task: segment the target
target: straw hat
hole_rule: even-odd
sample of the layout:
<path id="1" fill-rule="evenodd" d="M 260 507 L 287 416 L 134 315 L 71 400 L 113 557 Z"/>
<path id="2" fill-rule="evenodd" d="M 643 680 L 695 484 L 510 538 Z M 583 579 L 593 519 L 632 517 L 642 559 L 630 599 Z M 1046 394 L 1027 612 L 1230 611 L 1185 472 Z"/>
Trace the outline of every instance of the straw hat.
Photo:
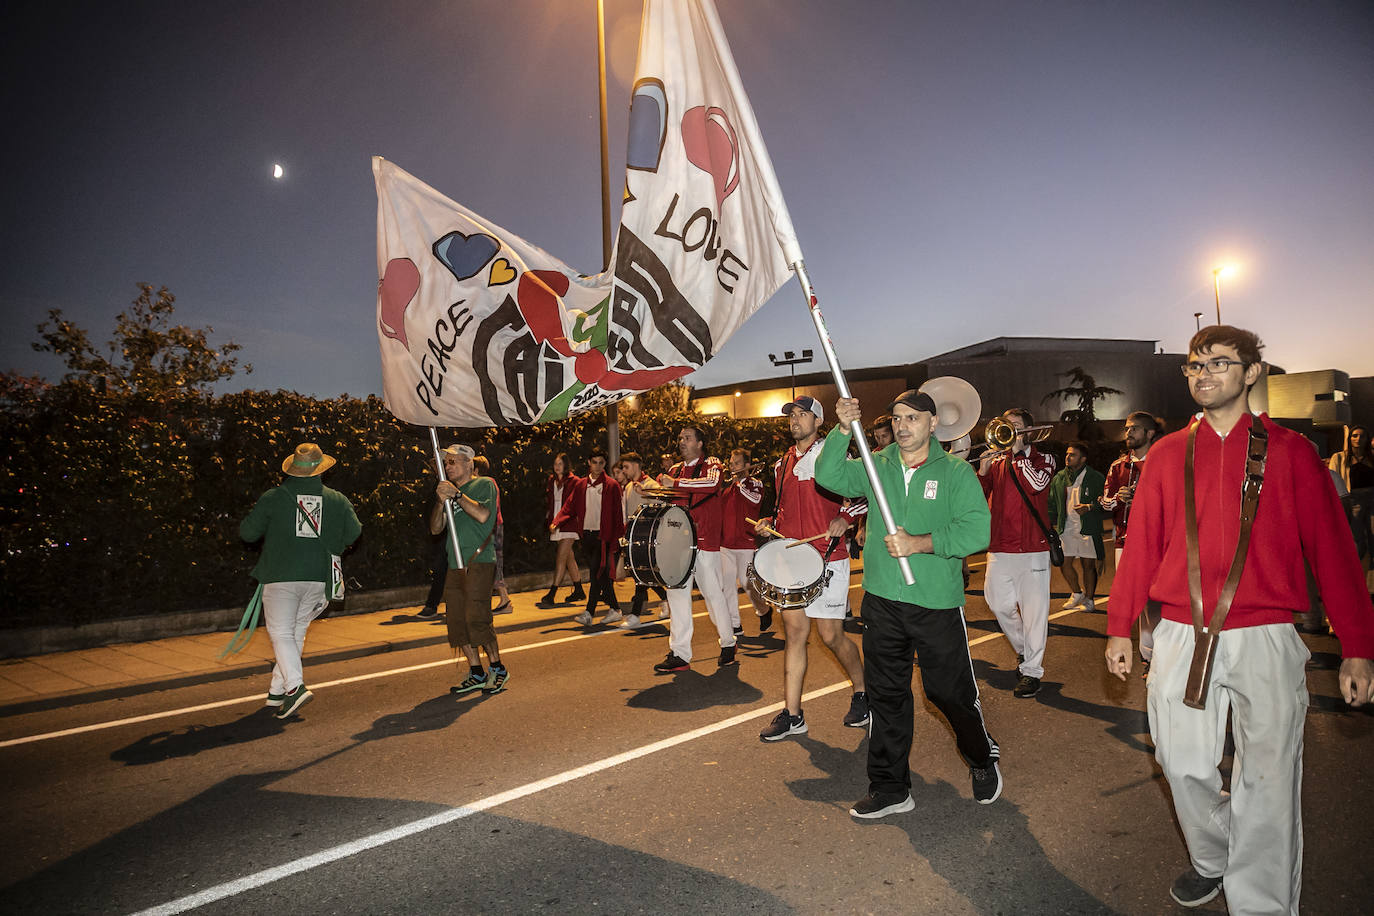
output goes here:
<path id="1" fill-rule="evenodd" d="M 299 477 L 307 477 L 318 476 L 333 467 L 336 462 L 334 458 L 324 454 L 319 446 L 313 443 L 303 443 L 296 447 L 295 452 L 284 460 L 282 466 L 283 472 L 290 476 Z"/>

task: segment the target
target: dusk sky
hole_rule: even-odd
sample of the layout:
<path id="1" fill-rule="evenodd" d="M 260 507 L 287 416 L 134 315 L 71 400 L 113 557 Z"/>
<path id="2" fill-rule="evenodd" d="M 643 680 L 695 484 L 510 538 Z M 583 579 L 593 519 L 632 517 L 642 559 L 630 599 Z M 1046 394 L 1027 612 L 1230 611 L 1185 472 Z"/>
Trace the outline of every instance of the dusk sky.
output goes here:
<path id="1" fill-rule="evenodd" d="M 718 8 L 769 149 L 841 362 L 848 368 L 909 362 L 999 335 L 1156 339 L 1171 353 L 1185 347 L 1197 311 L 1214 321 L 1212 266 L 1232 261 L 1239 271 L 1222 281 L 1222 318 L 1258 331 L 1271 361 L 1291 371 L 1327 368 L 1374 376 L 1374 3 L 1362 2 L 829 2 L 718 0 Z M 239 342 L 256 371 L 228 387 L 285 388 L 322 396 L 381 392 L 376 330 L 376 202 L 369 157 L 380 154 L 477 213 L 588 274 L 601 269 L 594 0 L 407 0 L 201 3 L 133 2 L 12 4 L 4 41 L 5 172 L 0 367 L 60 378 L 61 365 L 29 348 L 48 309 L 61 308 L 102 343 L 143 280 L 177 295 L 176 320 Z M 783 287 L 690 383 L 701 387 L 773 375 L 769 352 L 819 348 L 796 282 Z M 612 187 L 620 188 L 641 2 L 607 0 Z"/>

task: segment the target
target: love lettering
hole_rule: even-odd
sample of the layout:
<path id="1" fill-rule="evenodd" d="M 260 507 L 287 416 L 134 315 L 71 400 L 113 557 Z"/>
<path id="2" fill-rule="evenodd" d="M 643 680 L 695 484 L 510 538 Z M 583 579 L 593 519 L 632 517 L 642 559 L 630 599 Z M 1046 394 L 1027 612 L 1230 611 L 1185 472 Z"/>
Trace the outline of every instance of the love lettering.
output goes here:
<path id="1" fill-rule="evenodd" d="M 732 293 L 740 278 L 740 271 L 748 271 L 749 267 L 724 245 L 718 234 L 719 222 L 708 207 L 701 207 L 688 216 L 675 231 L 670 225 L 680 198 L 676 193 L 654 234 L 660 237 L 675 240 L 681 244 L 685 252 L 702 251 L 702 257 L 708 261 L 720 259 L 716 267 L 717 282 L 725 290 Z"/>

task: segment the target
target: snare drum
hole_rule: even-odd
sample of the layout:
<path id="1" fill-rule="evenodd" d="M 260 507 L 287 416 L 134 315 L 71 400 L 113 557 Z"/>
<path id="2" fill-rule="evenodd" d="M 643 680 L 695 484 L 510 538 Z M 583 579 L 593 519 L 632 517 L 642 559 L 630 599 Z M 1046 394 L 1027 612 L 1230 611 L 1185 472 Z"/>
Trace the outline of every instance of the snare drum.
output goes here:
<path id="1" fill-rule="evenodd" d="M 769 542 L 757 550 L 747 572 L 748 578 L 764 601 L 774 609 L 783 610 L 807 607 L 821 594 L 832 575 L 821 553 L 809 543 L 799 543 L 791 538 Z"/>
<path id="2" fill-rule="evenodd" d="M 688 582 L 692 574 L 697 550 L 695 525 L 687 511 L 680 506 L 659 502 L 645 502 L 631 515 L 622 544 L 626 549 L 626 564 L 636 582 L 645 585 L 658 585 L 668 588 L 678 588 Z"/>

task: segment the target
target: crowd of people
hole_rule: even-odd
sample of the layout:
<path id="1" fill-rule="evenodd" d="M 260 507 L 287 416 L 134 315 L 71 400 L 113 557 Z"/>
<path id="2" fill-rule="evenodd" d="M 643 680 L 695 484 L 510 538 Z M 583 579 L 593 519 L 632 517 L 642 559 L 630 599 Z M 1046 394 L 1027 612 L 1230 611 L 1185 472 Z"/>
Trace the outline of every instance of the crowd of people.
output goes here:
<path id="1" fill-rule="evenodd" d="M 1117 563 L 1107 607 L 1106 670 L 1125 680 L 1138 652 L 1146 672 L 1150 729 L 1191 862 L 1169 891 L 1182 906 L 1200 906 L 1224 889 L 1233 912 L 1296 913 L 1301 884 L 1300 782 L 1308 652 L 1292 624 L 1315 592 L 1343 648 L 1339 685 L 1346 703 L 1362 706 L 1374 693 L 1374 609 L 1370 603 L 1368 508 L 1374 473 L 1368 430 L 1355 426 L 1327 469 L 1308 440 L 1249 410 L 1248 393 L 1261 371 L 1260 341 L 1248 331 L 1218 324 L 1193 337 L 1183 372 L 1200 413 L 1170 436 L 1150 412 L 1135 411 L 1125 420 L 1124 452 L 1104 474 L 1089 465 L 1089 446 L 1071 442 L 1062 463 L 1036 447 L 1035 418 L 1022 407 L 1001 414 L 1010 439 L 972 463 L 946 450 L 938 435 L 940 406 L 926 390 L 904 391 L 868 429 L 870 466 L 853 456 L 863 413 L 856 398 L 839 399 L 828 433 L 824 405 L 806 395 L 783 407 L 790 446 L 771 463 L 774 498 L 768 506 L 759 472 L 768 465 L 741 448 L 718 460 L 702 427 L 685 425 L 654 476 L 634 452 L 610 466 L 600 450 L 588 454 L 586 476 L 577 476 L 566 454 L 556 456 L 546 489 L 545 526 L 553 547 L 553 579 L 538 606 L 586 602 L 573 620 L 584 626 L 614 624 L 634 630 L 654 615 L 668 622 L 668 654 L 653 670 L 668 676 L 693 666 L 692 590 L 700 592 L 718 642 L 717 668 L 737 665 L 743 591 L 760 635 L 779 617 L 785 646 L 779 712 L 758 737 L 772 743 L 809 731 L 801 704 L 812 628 L 852 682 L 851 701 L 840 725 L 867 729 L 867 794 L 849 809 L 854 818 L 876 819 L 914 809 L 910 763 L 914 726 L 913 664 L 929 703 L 947 720 L 979 804 L 992 804 L 1003 793 L 1002 749 L 989 731 L 969 649 L 964 613 L 968 557 L 986 551 L 985 599 L 1018 659 L 1015 699 L 1035 698 L 1047 668 L 1051 568 L 1059 565 L 1072 594 L 1064 608 L 1096 613 L 1109 518 Z M 333 461 L 309 443 L 285 461 L 286 483 L 265 495 L 242 525 L 245 539 L 267 538 L 258 570 L 267 625 L 277 657 L 267 700 L 285 719 L 310 699 L 299 664 L 305 629 L 324 607 L 331 564 L 360 530 L 346 499 L 317 480 Z M 452 693 L 501 693 L 509 682 L 492 619 L 502 606 L 500 491 L 471 447 L 456 443 L 445 450 L 429 530 L 442 537 L 442 585 L 420 613 L 432 616 L 442 595 L 450 647 L 467 665 Z M 864 544 L 860 646 L 847 635 L 851 558 Z M 1236 751 L 1228 783 L 1218 768 L 1228 728 Z M 628 573 L 635 585 L 627 610 L 614 585 Z M 574 545 L 579 545 L 590 586 L 584 591 Z"/>

